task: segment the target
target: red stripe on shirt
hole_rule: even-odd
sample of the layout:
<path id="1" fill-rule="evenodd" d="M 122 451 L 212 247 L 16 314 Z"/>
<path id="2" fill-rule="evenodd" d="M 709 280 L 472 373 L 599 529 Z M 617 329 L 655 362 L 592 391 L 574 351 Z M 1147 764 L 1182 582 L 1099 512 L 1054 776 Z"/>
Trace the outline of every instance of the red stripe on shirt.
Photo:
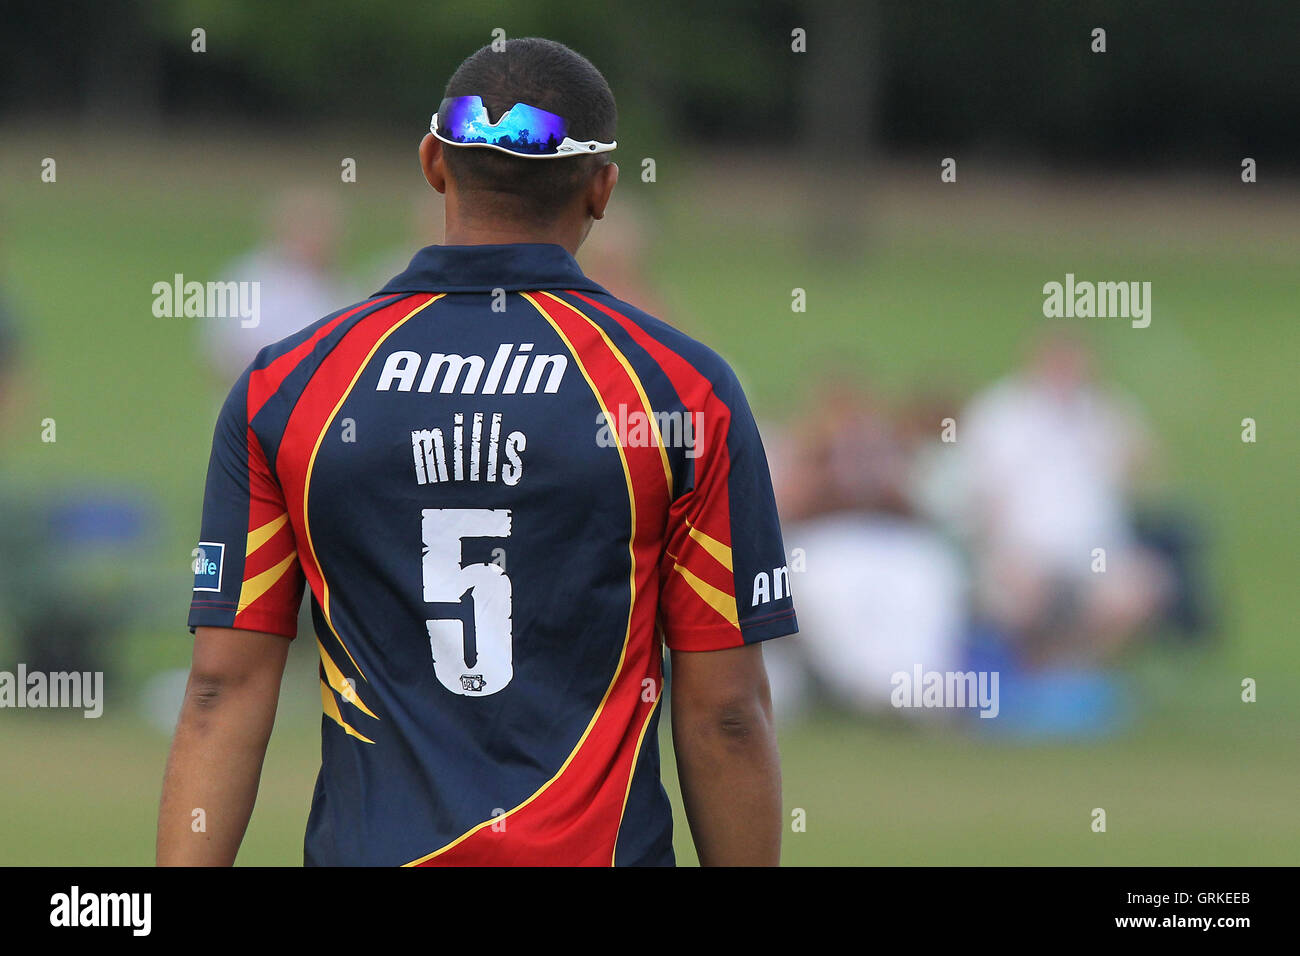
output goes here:
<path id="1" fill-rule="evenodd" d="M 623 660 L 594 722 L 557 777 L 526 803 L 493 821 L 486 821 L 457 842 L 432 855 L 419 865 L 612 865 L 625 803 L 643 732 L 662 686 L 662 658 L 655 626 L 662 537 L 670 494 L 658 446 L 624 448 L 637 524 L 631 547 L 635 565 L 636 598 L 631 609 Z M 584 366 L 605 409 L 616 417 L 618 404 L 647 413 L 631 377 L 591 322 L 572 307 L 536 294 L 532 297 L 569 340 L 575 357 Z M 653 694 L 646 693 L 646 680 L 652 681 Z"/>

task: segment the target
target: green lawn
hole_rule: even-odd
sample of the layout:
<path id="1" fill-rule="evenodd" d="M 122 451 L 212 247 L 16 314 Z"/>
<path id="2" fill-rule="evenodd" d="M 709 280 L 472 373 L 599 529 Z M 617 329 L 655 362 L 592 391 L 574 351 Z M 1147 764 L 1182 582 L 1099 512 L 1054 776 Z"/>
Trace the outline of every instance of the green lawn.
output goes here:
<path id="1" fill-rule="evenodd" d="M 971 743 L 961 737 L 875 728 L 829 714 L 783 729 L 781 736 L 787 814 L 803 809 L 807 829 L 785 836 L 785 861 L 790 864 L 1295 864 L 1300 840 L 1295 821 L 1295 793 L 1300 774 L 1293 739 L 1274 708 L 1233 704 L 1230 698 L 1217 705 L 1183 711 L 1131 738 L 1103 745 L 1038 747 Z M 3 846 L 0 864 L 149 864 L 156 807 L 168 739 L 136 718 L 109 712 L 99 721 L 56 715 L 6 717 L 1 738 L 9 778 L 0 794 Z M 299 658 L 269 751 L 259 799 L 240 859 L 245 864 L 295 864 L 301 860 L 302 837 L 319 754 L 311 661 Z M 681 862 L 695 861 L 684 821 L 678 812 L 677 848 Z M 1093 833 L 1089 826 L 1095 806 L 1107 810 L 1107 833 Z M 676 786 L 670 769 L 666 784 L 676 803 Z M 666 730 L 661 744 L 670 753 Z"/>
<path id="2" fill-rule="evenodd" d="M 1300 208 L 1295 192 L 1207 197 L 1190 185 L 1114 196 L 1046 183 L 1033 197 L 987 185 L 945 194 L 905 173 L 844 198 L 842 216 L 864 222 L 867 245 L 833 260 L 809 250 L 795 172 L 783 166 L 761 180 L 729 166 L 663 159 L 653 186 L 626 174 L 621 191 L 655 212 L 655 278 L 673 320 L 720 349 L 741 371 L 761 418 L 778 419 L 798 404 L 828 355 L 859 364 L 888 391 L 922 383 L 965 391 L 1005 372 L 1041 315 L 1041 285 L 1065 275 L 1152 281 L 1155 306 L 1152 327 L 1138 331 L 1117 320 L 1091 320 L 1106 371 L 1145 404 L 1159 435 L 1170 485 L 1210 524 L 1215 588 L 1225 596 L 1224 630 L 1212 648 L 1191 654 L 1151 649 L 1132 662 L 1143 716 L 1133 734 L 1100 744 L 1030 747 L 974 741 L 956 733 L 899 732 L 825 712 L 782 731 L 787 810 L 806 810 L 807 831 L 786 835 L 789 863 L 1300 863 L 1299 653 L 1295 639 L 1297 406 L 1296 239 L 1269 231 Z M 151 672 L 187 663 L 188 570 L 217 397 L 195 354 L 196 320 L 153 318 L 151 285 L 176 273 L 208 275 L 249 246 L 268 196 L 301 176 L 336 185 L 339 156 L 358 156 L 359 183 L 340 186 L 350 215 L 349 258 L 358 268 L 406 242 L 420 184 L 410 143 L 357 150 L 349 141 L 262 142 L 229 133 L 204 142 L 189 134 L 127 147 L 56 129 L 0 134 L 0 286 L 25 316 L 27 367 L 23 414 L 0 448 L 6 478 L 48 488 L 67 483 L 123 483 L 146 488 L 162 513 L 162 541 L 149 566 L 158 594 L 121 646 L 122 673 L 102 720 L 0 710 L 0 863 L 147 863 L 167 739 L 135 716 L 135 686 Z M 318 757 L 319 701 L 311 658 L 297 652 L 243 862 L 296 863 Z M 1259 703 L 1239 703 L 1244 676 L 1259 680 Z M 40 159 L 58 159 L 58 183 L 39 182 Z M 1259 422 L 1258 444 L 1240 442 L 1240 420 Z M 1089 831 L 1093 807 L 1107 809 L 1108 833 Z M 39 421 L 57 420 L 58 442 L 39 442 Z M 807 289 L 808 312 L 789 310 L 794 287 Z M 680 857 L 694 860 L 681 822 Z"/>

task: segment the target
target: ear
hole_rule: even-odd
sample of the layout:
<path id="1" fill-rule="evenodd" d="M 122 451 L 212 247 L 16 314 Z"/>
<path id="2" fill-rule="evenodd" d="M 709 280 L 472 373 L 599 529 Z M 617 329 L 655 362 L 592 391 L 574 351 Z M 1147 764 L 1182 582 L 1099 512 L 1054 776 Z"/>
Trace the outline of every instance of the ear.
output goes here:
<path id="1" fill-rule="evenodd" d="M 447 178 L 441 141 L 430 133 L 424 136 L 419 147 L 419 156 L 422 169 L 427 182 L 440 194 L 444 194 L 447 187 Z"/>
<path id="2" fill-rule="evenodd" d="M 603 219 L 606 208 L 618 180 L 619 170 L 617 164 L 611 162 L 599 168 L 590 180 L 587 192 L 587 210 L 592 219 L 597 220 Z"/>

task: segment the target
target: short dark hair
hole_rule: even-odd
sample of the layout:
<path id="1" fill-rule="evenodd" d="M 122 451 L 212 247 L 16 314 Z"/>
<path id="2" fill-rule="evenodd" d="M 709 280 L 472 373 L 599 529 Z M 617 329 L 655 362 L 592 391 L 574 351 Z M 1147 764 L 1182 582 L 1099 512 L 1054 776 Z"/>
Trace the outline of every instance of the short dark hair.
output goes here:
<path id="1" fill-rule="evenodd" d="M 578 141 L 613 142 L 618 115 L 613 94 L 605 78 L 591 62 L 564 44 L 541 37 L 507 39 L 502 50 L 486 45 L 464 60 L 448 82 L 444 97 L 480 95 L 493 123 L 516 103 L 524 103 L 556 114 L 568 121 L 568 135 Z M 608 154 L 547 159 L 522 158 L 485 148 L 444 145 L 445 163 L 450 174 L 460 188 L 482 194 L 490 214 L 511 218 L 541 220 L 550 217 L 566 206 L 595 170 L 609 162 Z"/>

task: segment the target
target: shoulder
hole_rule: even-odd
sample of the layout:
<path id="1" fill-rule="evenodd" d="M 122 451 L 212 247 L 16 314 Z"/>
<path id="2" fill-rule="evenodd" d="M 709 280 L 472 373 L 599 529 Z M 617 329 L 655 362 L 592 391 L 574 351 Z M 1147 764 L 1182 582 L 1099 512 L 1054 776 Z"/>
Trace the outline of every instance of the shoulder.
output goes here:
<path id="1" fill-rule="evenodd" d="M 227 405 L 243 408 L 250 422 L 267 407 L 291 405 L 327 357 L 346 336 L 368 317 L 392 306 L 398 306 L 410 296 L 402 294 L 377 295 L 335 311 L 291 334 L 261 348 L 236 381 L 227 399 Z"/>
<path id="2" fill-rule="evenodd" d="M 685 387 L 694 392 L 701 388 L 707 389 L 729 404 L 743 395 L 738 378 L 730 363 L 711 347 L 634 305 L 605 292 L 577 291 L 564 294 L 586 314 L 604 326 L 622 330 L 640 351 L 661 368 L 679 390 Z"/>
<path id="3" fill-rule="evenodd" d="M 378 294 L 335 311 L 291 334 L 263 347 L 257 354 L 247 370 L 253 374 L 276 367 L 295 366 L 314 360 L 318 362 L 353 329 L 365 318 L 415 296 L 415 294 L 390 294 Z"/>

